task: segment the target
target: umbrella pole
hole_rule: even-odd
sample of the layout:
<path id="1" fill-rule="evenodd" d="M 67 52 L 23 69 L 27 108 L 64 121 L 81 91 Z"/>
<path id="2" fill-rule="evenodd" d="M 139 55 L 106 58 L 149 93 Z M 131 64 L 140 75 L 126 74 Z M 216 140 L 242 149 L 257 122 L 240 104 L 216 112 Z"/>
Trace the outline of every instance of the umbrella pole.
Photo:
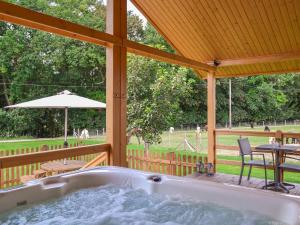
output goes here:
<path id="1" fill-rule="evenodd" d="M 67 128 L 68 114 L 68 109 L 66 106 L 65 111 L 65 123 L 64 138 L 64 147 L 67 148 L 68 147 L 67 136 Z"/>

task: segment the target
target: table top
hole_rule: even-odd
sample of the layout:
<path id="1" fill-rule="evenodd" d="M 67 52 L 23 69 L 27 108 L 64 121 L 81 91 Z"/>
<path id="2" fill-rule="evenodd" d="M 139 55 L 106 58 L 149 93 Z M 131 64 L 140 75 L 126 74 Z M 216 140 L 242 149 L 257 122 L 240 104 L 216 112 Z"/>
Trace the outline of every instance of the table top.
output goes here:
<path id="1" fill-rule="evenodd" d="M 57 172 L 66 171 L 70 171 L 79 169 L 83 167 L 86 163 L 86 162 L 78 160 L 66 160 L 66 164 L 65 165 L 63 160 L 59 160 L 61 161 L 53 161 L 42 164 L 41 165 L 41 169 L 45 170 L 46 171 Z"/>
<path id="2" fill-rule="evenodd" d="M 262 145 L 256 146 L 255 149 L 258 150 L 266 150 L 271 151 L 269 150 L 276 151 L 283 151 L 287 152 L 288 151 L 295 151 L 300 150 L 300 146 L 292 145 L 287 145 L 271 144 L 264 144 Z"/>

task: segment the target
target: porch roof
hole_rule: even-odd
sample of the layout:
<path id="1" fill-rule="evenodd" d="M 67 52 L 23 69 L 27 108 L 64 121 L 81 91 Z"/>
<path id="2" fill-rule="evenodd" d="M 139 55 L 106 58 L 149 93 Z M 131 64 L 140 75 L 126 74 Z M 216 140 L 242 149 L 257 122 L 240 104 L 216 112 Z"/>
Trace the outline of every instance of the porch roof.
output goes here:
<path id="1" fill-rule="evenodd" d="M 131 0 L 134 4 L 175 49 L 177 53 L 194 60 L 210 64 L 215 60 L 220 64 L 217 68 L 216 77 L 222 77 L 248 75 L 281 73 L 295 71 L 300 71 L 300 0 L 254 0 L 250 1 L 238 0 L 229 1 L 211 0 L 191 0 L 187 1 L 175 0 Z M 202 75 L 206 74 L 200 71 L 198 71 Z"/>

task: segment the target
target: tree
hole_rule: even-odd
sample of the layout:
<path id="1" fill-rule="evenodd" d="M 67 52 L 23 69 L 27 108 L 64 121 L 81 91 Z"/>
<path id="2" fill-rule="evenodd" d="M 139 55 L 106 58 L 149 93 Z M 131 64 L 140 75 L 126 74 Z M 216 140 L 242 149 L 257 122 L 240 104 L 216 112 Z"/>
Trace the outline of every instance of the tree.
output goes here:
<path id="1" fill-rule="evenodd" d="M 0 89 L 0 94 L 4 93 L 0 98 L 1 106 L 3 106 L 33 99 L 38 97 L 49 96 L 66 89 L 84 96 L 102 101 L 105 101 L 105 52 L 104 48 L 94 45 L 22 27 L 5 23 L 0 23 L 0 50 L 2 54 L 0 56 L 0 75 L 2 82 Z M 105 7 L 102 1 L 95 0 L 49 1 L 45 0 L 35 1 L 28 0 L 24 1 L 21 0 L 16 3 L 26 7 L 88 26 L 102 31 L 105 30 Z M 8 117 L 17 120 L 21 117 L 16 116 L 14 112 L 18 113 L 26 123 L 21 124 L 19 129 L 6 128 L 9 130 L 14 130 L 15 135 L 27 134 L 40 137 L 51 136 L 57 136 L 63 134 L 63 112 L 60 110 L 51 110 L 43 109 L 33 110 L 23 110 L 5 111 Z M 103 127 L 105 123 L 104 111 L 100 113 L 96 110 L 70 110 L 70 121 L 69 126 L 79 128 L 87 127 L 92 128 Z M 15 124 L 12 120 L 10 124 Z"/>
<path id="2" fill-rule="evenodd" d="M 144 32 L 143 23 L 139 16 L 136 15 L 131 11 L 128 12 L 127 30 L 128 35 L 127 35 L 129 40 L 135 41 L 138 42 L 144 40 Z"/>
<path id="3" fill-rule="evenodd" d="M 55 94 L 65 89 L 69 90 L 79 95 L 105 102 L 105 49 L 99 46 L 30 29 L 15 25 L 0 22 L 0 77 L 1 81 L 0 88 L 0 102 L 2 107 L 8 105 Z M 105 20 L 106 10 L 102 0 L 92 0 L 52 1 L 46 0 L 10 0 L 10 2 L 24 6 L 28 8 L 90 27 L 101 31 L 105 31 Z M 63 135 L 63 114 L 61 110 L 34 109 L 20 110 L 2 111 L 6 116 L 0 117 L 3 118 L 2 123 L 6 122 L 7 117 L 11 119 L 10 124 L 15 124 L 20 117 L 24 122 L 18 127 L 5 127 L 15 135 L 27 134 L 39 137 Z M 91 109 L 77 110 L 69 111 L 69 131 L 73 128 L 97 128 L 105 126 L 105 112 Z M 143 28 L 142 21 L 135 15 L 128 13 L 129 36 L 136 40 L 143 39 Z"/>
<path id="4" fill-rule="evenodd" d="M 191 87 L 190 81 L 186 77 L 187 70 L 182 68 L 174 67 L 169 68 L 163 63 L 158 63 L 155 61 L 143 58 L 142 57 L 130 56 L 128 62 L 128 120 L 130 128 L 141 128 L 140 134 L 144 142 L 149 144 L 160 143 L 162 131 L 166 130 L 169 126 L 173 126 L 176 123 L 182 112 L 180 105 L 181 99 L 190 97 Z"/>
<path id="5" fill-rule="evenodd" d="M 96 45 L 61 37 L 11 24 L 0 22 L 0 107 L 54 94 L 63 90 L 67 89 L 80 95 L 105 102 L 105 49 Z M 130 55 L 128 59 L 128 111 L 129 127 L 143 127 L 143 136 L 145 141 L 152 143 L 160 141 L 161 132 L 171 126 L 206 124 L 207 106 L 206 100 L 207 96 L 206 81 L 198 78 L 193 71 L 176 66 Z M 299 113 L 300 105 L 300 73 L 284 75 L 248 77 L 232 79 L 233 122 L 283 119 L 300 119 Z M 72 0 L 68 1 L 50 0 L 10 0 L 8 1 L 41 12 L 87 26 L 101 31 L 105 31 L 105 6 L 101 0 Z M 26 134 L 41 137 L 63 135 L 63 112 L 59 110 L 22 110 L 13 110 L 15 111 L 0 110 L 0 122 L 1 134 L 22 135 Z M 172 53 L 176 52 L 149 23 L 144 27 L 141 18 L 128 11 L 128 39 L 136 41 Z M 97 128 L 105 126 L 105 113 L 94 110 L 70 110 L 69 131 L 73 128 Z M 217 122 L 224 125 L 228 119 L 228 79 L 217 79 Z"/>

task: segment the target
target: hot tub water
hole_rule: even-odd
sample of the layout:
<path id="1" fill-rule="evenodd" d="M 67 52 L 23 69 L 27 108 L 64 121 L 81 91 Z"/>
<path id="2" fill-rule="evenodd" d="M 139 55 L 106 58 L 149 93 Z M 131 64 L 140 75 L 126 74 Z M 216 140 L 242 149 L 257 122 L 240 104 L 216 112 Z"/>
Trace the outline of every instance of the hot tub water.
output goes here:
<path id="1" fill-rule="evenodd" d="M 87 225 L 105 224 L 106 225 L 148 225 L 161 224 L 168 225 L 185 224 L 189 225 L 198 224 L 207 224 L 211 225 L 215 224 L 230 225 L 240 224 L 247 225 L 277 225 L 282 224 L 264 216 L 251 212 L 244 212 L 231 209 L 205 202 L 198 202 L 178 197 L 170 197 L 160 194 L 147 194 L 144 190 L 140 189 L 135 190 L 127 187 L 122 187 L 110 185 L 106 185 L 95 188 L 84 189 L 71 193 L 60 198 L 51 200 L 43 203 L 27 206 L 20 207 L 14 210 L 0 215 L 0 224 L 8 225 L 9 224 L 49 224 L 54 225 L 58 224 Z"/>

